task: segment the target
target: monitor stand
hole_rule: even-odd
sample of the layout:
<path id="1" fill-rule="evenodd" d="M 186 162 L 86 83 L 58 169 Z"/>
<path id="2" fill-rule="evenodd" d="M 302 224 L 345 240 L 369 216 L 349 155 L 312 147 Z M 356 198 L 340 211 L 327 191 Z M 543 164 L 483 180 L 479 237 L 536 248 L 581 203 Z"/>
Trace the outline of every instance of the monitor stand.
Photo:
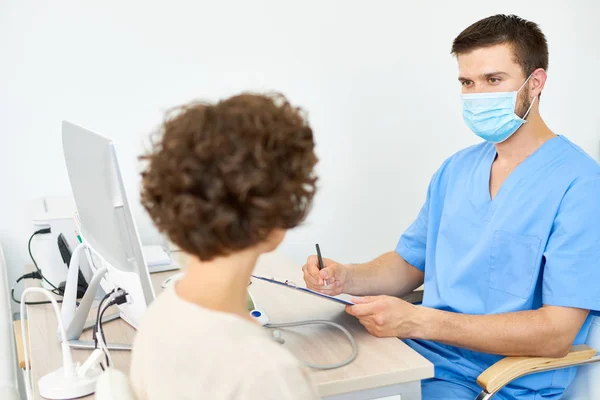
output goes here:
<path id="1" fill-rule="evenodd" d="M 93 302 L 100 287 L 100 283 L 107 271 L 106 267 L 100 268 L 95 271 L 78 308 L 76 304 L 79 266 L 79 261 L 81 254 L 86 248 L 85 244 L 81 243 L 75 249 L 72 255 L 67 276 L 61 312 L 61 322 L 65 328 L 67 341 L 70 347 L 80 349 L 94 349 L 95 345 L 94 341 L 87 341 L 79 340 L 83 331 L 93 328 L 95 324 L 96 320 L 87 321 L 87 318 L 92 308 Z M 132 344 L 107 343 L 108 350 L 131 350 Z M 114 320 L 121 317 L 121 313 L 116 313 L 104 317 L 102 322 L 106 322 Z"/>

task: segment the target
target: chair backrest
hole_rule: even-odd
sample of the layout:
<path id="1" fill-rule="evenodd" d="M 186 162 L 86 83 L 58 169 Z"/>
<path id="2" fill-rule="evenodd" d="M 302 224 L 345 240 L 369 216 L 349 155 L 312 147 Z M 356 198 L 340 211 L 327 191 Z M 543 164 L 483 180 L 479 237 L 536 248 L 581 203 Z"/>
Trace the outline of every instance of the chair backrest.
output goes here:
<path id="1" fill-rule="evenodd" d="M 596 363 L 580 367 L 574 380 L 563 396 L 563 400 L 577 400 L 600 399 L 600 363 Z M 596 350 L 600 350 L 600 317 L 596 316 L 592 320 L 586 344 Z"/>
<path id="2" fill-rule="evenodd" d="M 19 399 L 17 373 L 17 361 L 11 310 L 7 272 L 7 267 L 2 249 L 0 246 L 0 399 L 15 400 Z"/>

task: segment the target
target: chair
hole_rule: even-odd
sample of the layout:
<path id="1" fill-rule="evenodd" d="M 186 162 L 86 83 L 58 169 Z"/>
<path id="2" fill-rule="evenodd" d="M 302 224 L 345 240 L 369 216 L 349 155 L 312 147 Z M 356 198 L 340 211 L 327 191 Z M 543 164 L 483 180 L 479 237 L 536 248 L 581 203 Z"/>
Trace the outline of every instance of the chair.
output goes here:
<path id="1" fill-rule="evenodd" d="M 595 316 L 592 321 L 586 344 L 573 346 L 570 353 L 562 358 L 528 357 L 506 357 L 488 368 L 476 379 L 482 390 L 475 400 L 489 400 L 505 386 L 514 380 L 523 376 L 539 372 L 571 367 L 581 365 L 574 380 L 561 398 L 567 400 L 577 400 L 600 399 L 600 363 L 600 358 L 595 349 L 600 349 L 600 317 Z M 417 290 L 403 297 L 404 300 L 418 305 L 422 302 L 423 290 Z"/>
<path id="2" fill-rule="evenodd" d="M 15 345 L 11 312 L 11 307 L 7 274 L 7 267 L 2 249 L 0 246 L 0 399 L 11 400 L 19 400 L 17 373 L 17 359 L 15 349 Z"/>

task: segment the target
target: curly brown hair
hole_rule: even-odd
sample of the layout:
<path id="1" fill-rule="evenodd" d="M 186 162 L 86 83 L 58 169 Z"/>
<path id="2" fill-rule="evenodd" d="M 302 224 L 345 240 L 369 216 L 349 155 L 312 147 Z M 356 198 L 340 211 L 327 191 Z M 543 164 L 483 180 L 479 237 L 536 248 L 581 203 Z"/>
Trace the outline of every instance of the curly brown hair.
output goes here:
<path id="1" fill-rule="evenodd" d="M 316 177 L 313 170 L 317 160 L 314 150 L 313 133 L 299 108 L 291 106 L 283 95 L 241 94 L 214 104 L 197 102 L 178 107 L 168 112 L 150 152 L 140 158 L 148 163 L 142 175 L 141 201 L 158 228 L 183 250 L 205 261 L 245 249 L 263 242 L 273 230 L 294 228 L 306 217 L 316 190 Z"/>

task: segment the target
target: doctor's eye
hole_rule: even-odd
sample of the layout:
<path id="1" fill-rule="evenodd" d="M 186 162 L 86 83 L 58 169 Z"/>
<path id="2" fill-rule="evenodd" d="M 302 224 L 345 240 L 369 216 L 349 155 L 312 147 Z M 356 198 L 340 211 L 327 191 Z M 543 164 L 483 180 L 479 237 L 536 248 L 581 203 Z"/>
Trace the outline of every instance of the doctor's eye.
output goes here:
<path id="1" fill-rule="evenodd" d="M 499 78 L 492 77 L 488 79 L 488 83 L 493 84 L 497 84 L 501 82 L 501 79 Z"/>
<path id="2" fill-rule="evenodd" d="M 473 81 L 469 80 L 464 80 L 460 82 L 463 87 L 470 87 L 473 83 Z"/>

